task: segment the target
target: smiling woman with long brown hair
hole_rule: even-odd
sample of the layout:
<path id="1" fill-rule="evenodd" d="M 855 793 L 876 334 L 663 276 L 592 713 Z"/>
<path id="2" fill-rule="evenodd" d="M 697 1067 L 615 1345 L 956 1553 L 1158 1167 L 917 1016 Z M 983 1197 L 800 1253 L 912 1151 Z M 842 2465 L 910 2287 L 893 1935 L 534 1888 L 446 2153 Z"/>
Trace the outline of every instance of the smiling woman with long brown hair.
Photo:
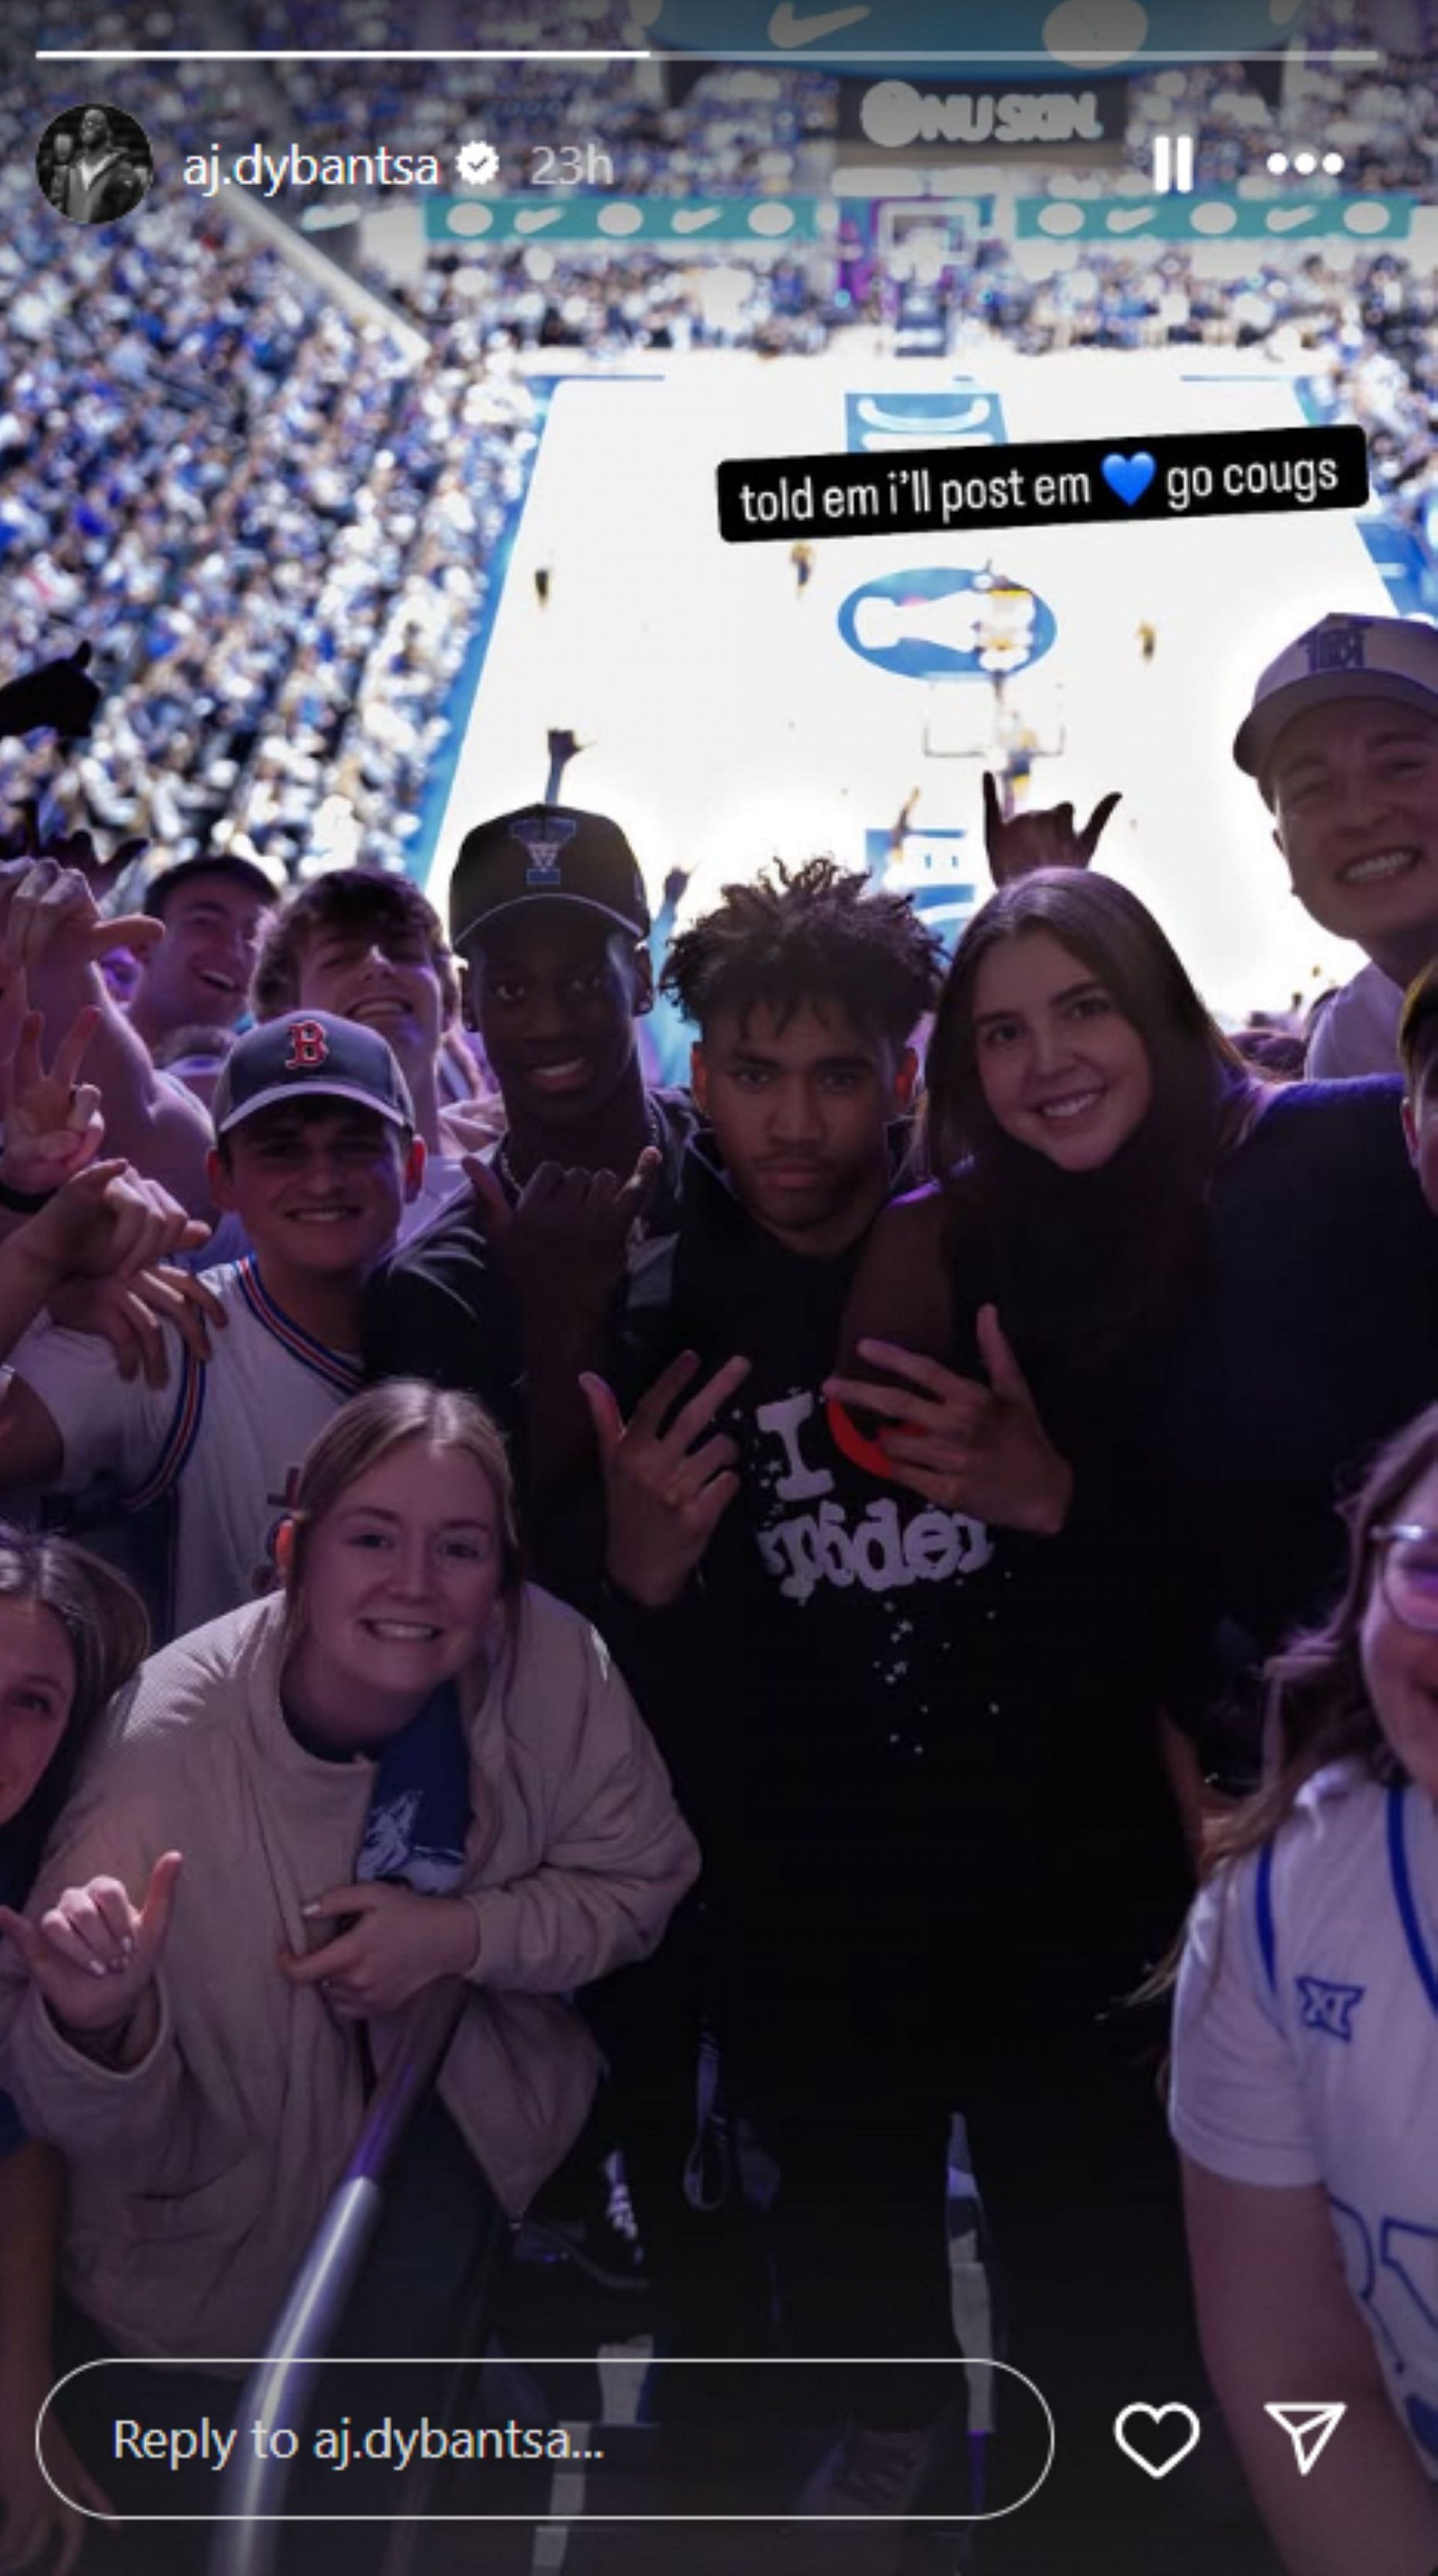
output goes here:
<path id="1" fill-rule="evenodd" d="M 1438 1352 L 1438 1240 L 1407 1167 L 1398 1079 L 1268 1087 L 1255 1078 L 1214 1022 L 1158 923 L 1130 890 L 1097 874 L 1058 869 L 1025 877 L 993 897 L 962 938 L 939 1004 L 925 1070 L 931 1185 L 888 1209 L 877 1227 L 845 1329 L 849 1380 L 861 1338 L 888 1343 L 886 1388 L 869 1381 L 853 1398 L 892 1424 L 884 1442 L 897 1480 L 942 1479 L 952 1507 L 973 1507 L 1001 1522 L 1026 1507 L 1060 1526 L 1083 1458 L 1082 1505 L 1126 1477 L 1150 1518 L 1157 1489 L 1183 1595 L 1232 1658 L 1258 1660 L 1337 1578 L 1341 1550 L 1331 1507 L 1343 1475 L 1427 1397 Z M 984 1345 L 1004 1340 L 1034 1394 L 1050 1448 L 992 1397 L 975 1327 L 985 1305 Z M 1183 1635 L 1188 1668 L 1169 1677 L 1196 1710 L 1219 1674 L 1197 1663 L 1192 1626 Z"/>

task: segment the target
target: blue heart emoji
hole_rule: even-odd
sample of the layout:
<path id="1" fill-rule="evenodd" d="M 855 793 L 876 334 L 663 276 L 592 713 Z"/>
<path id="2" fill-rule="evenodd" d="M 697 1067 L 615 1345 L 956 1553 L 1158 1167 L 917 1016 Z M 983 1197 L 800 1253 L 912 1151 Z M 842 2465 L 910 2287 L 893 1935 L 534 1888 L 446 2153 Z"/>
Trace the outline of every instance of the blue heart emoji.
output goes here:
<path id="1" fill-rule="evenodd" d="M 1129 457 L 1115 452 L 1104 457 L 1101 470 L 1104 479 L 1111 489 L 1127 506 L 1132 507 L 1148 488 L 1156 473 L 1155 459 L 1148 451 L 1141 451 Z"/>

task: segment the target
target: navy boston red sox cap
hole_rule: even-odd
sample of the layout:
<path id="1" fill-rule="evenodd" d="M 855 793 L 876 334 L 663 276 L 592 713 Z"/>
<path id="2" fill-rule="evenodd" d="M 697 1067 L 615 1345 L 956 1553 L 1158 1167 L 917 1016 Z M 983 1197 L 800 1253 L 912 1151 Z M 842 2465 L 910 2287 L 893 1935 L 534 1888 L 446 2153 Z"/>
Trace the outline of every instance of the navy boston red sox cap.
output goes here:
<path id="1" fill-rule="evenodd" d="M 415 1112 L 406 1081 L 389 1042 L 375 1029 L 325 1012 L 309 1011 L 286 1014 L 253 1027 L 237 1040 L 218 1076 L 211 1101 L 215 1133 L 222 1136 L 257 1113 L 281 1101 L 317 1096 L 357 1102 L 408 1132 L 415 1127 Z"/>

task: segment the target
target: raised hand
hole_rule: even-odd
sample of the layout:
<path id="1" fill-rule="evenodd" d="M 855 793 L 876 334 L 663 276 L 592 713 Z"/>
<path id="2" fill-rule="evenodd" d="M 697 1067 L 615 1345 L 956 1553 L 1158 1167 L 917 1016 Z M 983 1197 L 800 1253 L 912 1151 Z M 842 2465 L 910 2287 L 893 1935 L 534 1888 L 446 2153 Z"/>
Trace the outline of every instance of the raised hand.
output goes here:
<path id="1" fill-rule="evenodd" d="M 1122 795 L 1119 790 L 1099 800 L 1085 825 L 1076 829 L 1072 802 L 1004 817 L 997 780 L 986 770 L 983 777 L 985 843 L 994 884 L 999 887 L 1043 868 L 1088 868 L 1099 839 Z"/>
<path id="2" fill-rule="evenodd" d="M 395 2012 L 438 1977 L 464 1974 L 474 1963 L 480 1939 L 476 1913 L 464 1902 L 385 1882 L 362 1882 L 331 1890 L 302 1908 L 307 1919 L 336 1918 L 345 1927 L 321 1948 L 303 1955 L 282 1949 L 278 1964 L 294 1986 L 320 1986 L 331 2009 L 347 2019 Z"/>
<path id="3" fill-rule="evenodd" d="M 945 1508 L 1003 1526 L 1052 1536 L 1062 1529 L 1072 1500 L 1073 1472 L 1048 1438 L 1032 1395 L 999 1324 L 996 1309 L 990 1304 L 980 1310 L 977 1335 L 989 1385 L 962 1377 L 940 1363 L 880 1340 L 861 1339 L 858 1355 L 890 1372 L 900 1385 L 835 1376 L 824 1384 L 836 1446 L 864 1465 Z M 841 1408 L 860 1406 L 886 1422 L 875 1443 L 866 1443 Z"/>
<path id="4" fill-rule="evenodd" d="M 8 1238 L 5 1256 L 43 1274 L 47 1296 L 52 1286 L 71 1277 L 129 1276 L 206 1242 L 210 1228 L 189 1215 L 160 1184 L 145 1178 L 118 1158 L 95 1163 L 62 1185 L 46 1205 Z"/>
<path id="5" fill-rule="evenodd" d="M 53 1321 L 62 1327 L 103 1338 L 111 1344 L 120 1376 L 128 1382 L 141 1375 L 150 1387 L 164 1387 L 170 1376 L 169 1350 L 163 1327 L 170 1323 L 194 1357 L 203 1364 L 212 1357 L 212 1332 L 229 1327 L 224 1305 L 202 1278 L 164 1262 L 122 1277 L 74 1278 L 51 1290 L 46 1304 Z"/>
<path id="6" fill-rule="evenodd" d="M 606 1571 L 620 1588 L 647 1607 L 661 1607 L 677 1599 L 700 1562 L 718 1522 L 739 1489 L 737 1444 L 728 1436 L 703 1437 L 750 1370 L 747 1358 L 732 1357 L 683 1403 L 679 1402 L 701 1364 L 693 1351 L 679 1355 L 638 1401 L 627 1426 L 609 1385 L 589 1372 L 579 1379 L 594 1423 L 604 1477 L 607 1508 Z"/>
<path id="7" fill-rule="evenodd" d="M 153 1980 L 169 1932 L 182 1857 L 172 1850 L 156 1860 L 140 1906 L 134 1905 L 120 1880 L 102 1876 L 65 1891 L 36 1922 L 0 1906 L 0 1931 L 18 1948 L 29 1974 L 56 2018 L 69 2030 L 93 2036 L 117 2032 L 130 2022 Z"/>
<path id="8" fill-rule="evenodd" d="M 656 1148 L 646 1148 L 626 1181 L 607 1171 L 566 1170 L 553 1161 L 542 1164 L 530 1178 L 512 1209 L 491 1168 L 478 1157 L 464 1160 L 486 1236 L 506 1275 L 523 1321 L 526 1343 L 543 1355 L 603 1317 L 623 1276 L 632 1230 L 648 1208 L 663 1161 Z"/>
<path id="9" fill-rule="evenodd" d="M 118 879 L 126 868 L 149 848 L 147 836 L 129 836 L 117 844 L 107 859 L 101 857 L 92 833 L 84 826 L 68 833 L 57 830 L 53 823 L 46 829 L 41 829 L 39 800 L 29 798 L 18 805 L 19 824 L 0 836 L 0 859 L 48 860 L 59 866 L 77 869 L 94 885 L 107 876 Z"/>
<path id="10" fill-rule="evenodd" d="M 93 965 L 111 948 L 127 947 L 141 959 L 164 937 L 164 923 L 144 915 L 106 916 L 101 913 L 85 865 L 64 864 L 54 855 L 31 853 L 0 865 L 0 920 L 5 958 L 32 978 L 59 963 Z M 88 834 L 74 836 L 92 850 Z"/>
<path id="11" fill-rule="evenodd" d="M 94 1005 L 81 1009 L 57 1045 L 48 1072 L 42 1064 L 42 1015 L 28 1009 L 24 969 L 0 963 L 0 977 L 7 978 L 0 1000 L 0 1102 L 3 1106 L 4 1142 L 0 1155 L 0 1180 L 20 1193 L 40 1193 L 55 1189 L 95 1160 L 104 1139 L 100 1092 L 96 1086 L 79 1084 L 76 1076 L 102 1015 Z"/>

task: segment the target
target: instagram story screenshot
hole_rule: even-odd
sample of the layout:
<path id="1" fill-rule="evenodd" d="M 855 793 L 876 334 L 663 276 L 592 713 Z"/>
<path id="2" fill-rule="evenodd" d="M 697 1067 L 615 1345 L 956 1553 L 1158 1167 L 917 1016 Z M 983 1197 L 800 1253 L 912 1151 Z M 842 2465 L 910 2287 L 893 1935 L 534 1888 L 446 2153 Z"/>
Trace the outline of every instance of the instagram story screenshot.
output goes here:
<path id="1" fill-rule="evenodd" d="M 1438 2576 L 1438 0 L 5 0 L 0 73 L 0 2576 Z"/>

